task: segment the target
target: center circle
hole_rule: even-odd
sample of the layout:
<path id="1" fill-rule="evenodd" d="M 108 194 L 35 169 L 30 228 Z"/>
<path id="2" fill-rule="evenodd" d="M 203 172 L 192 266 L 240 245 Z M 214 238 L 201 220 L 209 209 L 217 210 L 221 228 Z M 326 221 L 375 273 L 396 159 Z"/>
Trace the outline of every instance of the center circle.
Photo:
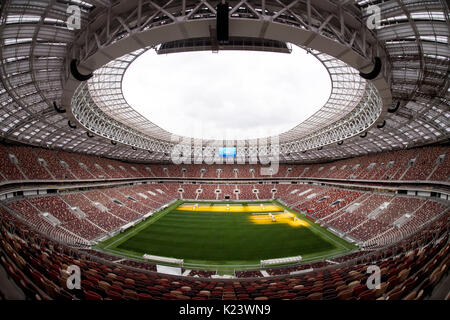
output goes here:
<path id="1" fill-rule="evenodd" d="M 177 135 L 203 139 L 232 140 L 252 139 L 281 134 L 293 128 L 311 116 L 325 104 L 331 93 L 331 81 L 327 70 L 319 60 L 299 47 L 293 45 L 291 54 L 255 51 L 228 51 L 224 50 L 214 53 L 207 51 L 188 52 L 159 55 L 153 50 L 149 50 L 136 59 L 125 72 L 122 84 L 123 94 L 129 105 L 150 121 L 165 130 Z"/>

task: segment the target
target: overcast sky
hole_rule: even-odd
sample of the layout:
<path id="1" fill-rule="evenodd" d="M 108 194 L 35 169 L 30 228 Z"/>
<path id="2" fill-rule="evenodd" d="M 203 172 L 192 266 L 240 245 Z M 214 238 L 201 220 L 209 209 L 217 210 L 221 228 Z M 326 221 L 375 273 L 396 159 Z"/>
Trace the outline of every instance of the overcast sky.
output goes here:
<path id="1" fill-rule="evenodd" d="M 293 46 L 293 52 L 289 54 L 242 51 L 234 51 L 177 53 L 157 56 L 154 50 L 149 50 L 132 63 L 124 75 L 123 90 L 125 98 L 129 104 L 145 117 L 165 130 L 179 135 L 207 139 L 244 139 L 269 136 L 284 132 L 292 128 L 310 116 L 326 102 L 330 93 L 331 85 L 328 73 L 318 60 L 298 47 Z"/>

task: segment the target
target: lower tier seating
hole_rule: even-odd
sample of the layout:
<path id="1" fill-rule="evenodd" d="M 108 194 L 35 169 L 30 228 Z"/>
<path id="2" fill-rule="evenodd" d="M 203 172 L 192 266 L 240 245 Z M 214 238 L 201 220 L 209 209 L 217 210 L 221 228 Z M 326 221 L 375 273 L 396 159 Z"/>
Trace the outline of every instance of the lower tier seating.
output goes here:
<path id="1" fill-rule="evenodd" d="M 1 226 L 0 231 L 0 263 L 9 275 L 29 299 L 42 300 L 54 299 L 61 300 L 75 299 L 90 300 L 139 300 L 158 299 L 209 300 L 222 299 L 227 300 L 246 299 L 257 300 L 280 299 L 305 300 L 370 300 L 374 299 L 385 300 L 418 300 L 428 296 L 439 281 L 448 273 L 450 246 L 447 232 L 450 221 L 448 216 L 440 218 L 426 228 L 392 247 L 388 247 L 378 251 L 370 251 L 364 255 L 350 256 L 345 265 L 320 262 L 306 267 L 313 267 L 313 271 L 300 274 L 288 274 L 283 271 L 265 270 L 274 277 L 262 277 L 255 271 L 246 272 L 253 278 L 243 279 L 208 279 L 214 272 L 210 271 L 192 270 L 187 277 L 154 273 L 154 267 L 144 268 L 139 263 L 125 262 L 116 263 L 103 257 L 95 256 L 84 250 L 77 250 L 53 241 L 32 230 L 5 210 L 1 208 L 0 213 Z M 81 289 L 69 290 L 66 285 L 69 274 L 66 267 L 70 265 L 78 265 L 81 271 Z M 381 268 L 381 285 L 379 289 L 368 289 L 366 283 L 369 276 L 366 272 L 368 266 L 375 264 Z"/>

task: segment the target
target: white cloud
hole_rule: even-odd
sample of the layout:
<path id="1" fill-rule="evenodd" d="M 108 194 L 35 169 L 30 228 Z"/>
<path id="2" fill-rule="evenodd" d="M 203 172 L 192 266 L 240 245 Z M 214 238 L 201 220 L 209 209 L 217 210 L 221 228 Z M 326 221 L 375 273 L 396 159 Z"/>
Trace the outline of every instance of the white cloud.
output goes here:
<path id="1" fill-rule="evenodd" d="M 167 131 L 180 135 L 208 139 L 244 139 L 274 135 L 287 131 L 306 119 L 323 106 L 330 94 L 331 85 L 328 73 L 324 67 L 316 58 L 297 47 L 293 46 L 293 52 L 289 54 L 242 51 L 199 52 L 179 53 L 158 56 L 153 50 L 147 52 L 130 65 L 124 76 L 123 91 L 127 102 L 140 113 L 154 123 Z"/>

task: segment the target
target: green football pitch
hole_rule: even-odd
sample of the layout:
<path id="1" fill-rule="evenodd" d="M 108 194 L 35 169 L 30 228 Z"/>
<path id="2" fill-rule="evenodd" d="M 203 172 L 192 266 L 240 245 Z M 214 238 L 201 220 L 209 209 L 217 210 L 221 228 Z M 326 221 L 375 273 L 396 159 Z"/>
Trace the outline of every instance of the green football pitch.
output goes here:
<path id="1" fill-rule="evenodd" d="M 145 254 L 184 259 L 184 266 L 219 266 L 259 266 L 260 260 L 296 256 L 301 255 L 304 261 L 320 260 L 342 254 L 356 249 L 356 246 L 342 239 L 306 218 L 304 214 L 296 212 L 275 201 L 244 202 L 192 201 L 177 201 L 168 207 L 123 233 L 117 235 L 97 245 L 98 249 L 133 258 L 140 259 Z"/>

